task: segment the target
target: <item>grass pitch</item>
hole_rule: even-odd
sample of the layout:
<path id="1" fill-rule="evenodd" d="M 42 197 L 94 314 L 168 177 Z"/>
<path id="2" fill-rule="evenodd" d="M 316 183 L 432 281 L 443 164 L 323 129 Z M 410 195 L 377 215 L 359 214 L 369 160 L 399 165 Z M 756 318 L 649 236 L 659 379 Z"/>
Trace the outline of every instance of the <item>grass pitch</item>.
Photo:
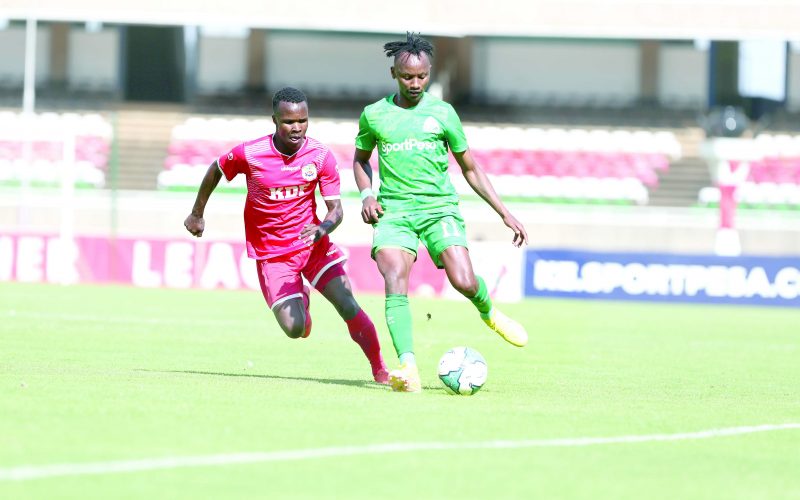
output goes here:
<path id="1" fill-rule="evenodd" d="M 528 325 L 532 343 L 520 350 L 505 343 L 482 325 L 470 303 L 412 298 L 416 348 L 425 390 L 421 395 L 397 394 L 371 382 L 368 365 L 337 315 L 318 293 L 312 297 L 313 331 L 310 339 L 294 340 L 284 337 L 257 292 L 146 290 L 121 287 L 21 285 L 0 283 L 0 498 L 150 498 L 330 498 L 800 498 L 800 428 L 748 434 L 668 441 L 639 438 L 747 426 L 800 423 L 800 314 L 797 310 L 541 300 L 503 306 L 504 311 Z M 486 385 L 475 397 L 448 396 L 434 374 L 439 355 L 457 344 L 477 348 L 487 360 L 490 374 Z M 387 362 L 397 364 L 384 322 L 382 296 L 360 296 L 359 300 L 378 326 Z M 225 456 L 223 463 L 166 468 L 166 458 Z M 39 472 L 54 464 L 66 465 L 61 474 L 25 480 L 9 479 L 26 465 Z M 149 465 L 145 470 L 113 472 L 109 464 L 133 460 Z M 260 452 L 263 459 L 229 464 L 234 453 Z M 624 442 L 557 441 L 553 440 L 637 436 Z M 82 464 L 99 464 L 94 474 L 76 474 Z M 496 440 L 507 441 L 509 448 L 485 448 Z"/>

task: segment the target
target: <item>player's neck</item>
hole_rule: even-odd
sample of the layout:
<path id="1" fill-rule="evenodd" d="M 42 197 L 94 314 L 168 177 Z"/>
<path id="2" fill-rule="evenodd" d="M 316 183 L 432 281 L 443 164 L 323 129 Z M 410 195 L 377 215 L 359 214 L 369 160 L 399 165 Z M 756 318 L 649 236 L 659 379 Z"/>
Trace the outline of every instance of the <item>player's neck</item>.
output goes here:
<path id="1" fill-rule="evenodd" d="M 393 99 L 393 103 L 399 107 L 406 109 L 410 109 L 415 107 L 419 105 L 424 99 L 425 93 L 421 94 L 419 99 L 415 102 L 404 98 L 399 92 L 394 95 Z"/>
<path id="2" fill-rule="evenodd" d="M 274 149 L 279 153 L 285 156 L 293 156 L 302 149 L 306 142 L 307 138 L 303 138 L 303 141 L 299 143 L 295 149 L 290 145 L 284 144 L 277 135 L 273 135 L 272 142 Z"/>

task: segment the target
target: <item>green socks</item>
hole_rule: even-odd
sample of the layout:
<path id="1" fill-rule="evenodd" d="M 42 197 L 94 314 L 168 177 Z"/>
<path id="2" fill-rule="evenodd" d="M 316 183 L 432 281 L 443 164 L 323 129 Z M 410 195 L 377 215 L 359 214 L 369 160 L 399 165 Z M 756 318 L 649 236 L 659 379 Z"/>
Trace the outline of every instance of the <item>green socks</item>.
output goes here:
<path id="1" fill-rule="evenodd" d="M 387 294 L 385 298 L 385 312 L 386 322 L 397 354 L 401 362 L 414 363 L 413 352 L 412 325 L 411 314 L 407 295 L 401 294 Z M 469 299 L 480 313 L 482 318 L 487 319 L 492 308 L 492 304 L 486 284 L 480 276 L 476 276 L 478 284 L 478 290 L 475 296 Z"/>
<path id="2" fill-rule="evenodd" d="M 469 298 L 469 299 L 481 314 L 481 318 L 487 319 L 492 308 L 492 304 L 487 287 L 484 281 L 481 277 L 476 275 L 476 279 L 478 283 L 478 290 L 475 296 Z"/>
<path id="3" fill-rule="evenodd" d="M 387 325 L 396 351 L 399 357 L 406 353 L 413 353 L 412 324 L 410 309 L 407 295 L 397 294 L 387 294 L 385 300 L 385 314 Z"/>

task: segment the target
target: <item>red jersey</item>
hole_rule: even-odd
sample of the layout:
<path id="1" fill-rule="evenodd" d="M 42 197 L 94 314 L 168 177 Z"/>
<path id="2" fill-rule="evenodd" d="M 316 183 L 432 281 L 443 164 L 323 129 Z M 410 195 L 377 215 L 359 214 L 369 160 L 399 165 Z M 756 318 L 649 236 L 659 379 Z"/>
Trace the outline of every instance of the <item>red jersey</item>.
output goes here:
<path id="1" fill-rule="evenodd" d="M 320 224 L 316 212 L 315 190 L 318 184 L 324 200 L 340 199 L 340 182 L 336 160 L 328 147 L 308 136 L 301 148 L 294 155 L 284 155 L 275 148 L 271 135 L 240 144 L 218 159 L 219 168 L 229 182 L 239 173 L 246 175 L 247 195 L 244 210 L 244 218 L 247 250 L 249 258 L 264 259 L 286 254 L 305 248 L 299 237 L 303 227 L 309 223 Z"/>

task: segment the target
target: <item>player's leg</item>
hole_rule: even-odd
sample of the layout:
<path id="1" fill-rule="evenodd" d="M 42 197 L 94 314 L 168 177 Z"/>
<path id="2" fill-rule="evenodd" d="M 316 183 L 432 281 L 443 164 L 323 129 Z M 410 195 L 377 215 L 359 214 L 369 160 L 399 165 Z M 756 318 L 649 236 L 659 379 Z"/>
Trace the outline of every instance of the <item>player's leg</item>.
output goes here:
<path id="1" fill-rule="evenodd" d="M 385 288 L 385 315 L 388 329 L 400 362 L 400 367 L 390 373 L 390 383 L 395 391 L 416 392 L 421 391 L 421 381 L 414 356 L 411 313 L 408 298 L 408 284 L 410 272 L 416 257 L 416 251 L 419 244 L 419 238 L 409 218 L 383 218 L 374 225 L 372 255 L 384 280 Z"/>
<path id="2" fill-rule="evenodd" d="M 334 307 L 345 322 L 352 340 L 360 347 L 370 364 L 374 380 L 379 383 L 388 384 L 389 380 L 389 374 L 381 352 L 377 331 L 374 324 L 368 315 L 358 304 L 352 293 L 351 285 L 346 275 L 342 274 L 331 278 L 324 286 L 321 292 Z"/>
<path id="3" fill-rule="evenodd" d="M 384 280 L 385 292 L 385 308 L 387 325 L 396 351 L 401 362 L 413 361 L 413 348 L 410 310 L 408 300 L 408 282 L 411 269 L 416 259 L 416 251 L 419 244 L 418 236 L 407 218 L 384 218 L 374 225 L 373 240 L 371 253 Z"/>
<path id="4" fill-rule="evenodd" d="M 309 300 L 307 287 L 303 286 L 302 277 L 297 269 L 296 256 L 269 260 L 258 260 L 256 263 L 260 286 L 265 300 L 272 311 L 279 325 L 286 335 L 292 338 L 307 337 L 311 327 L 311 319 L 308 310 Z"/>
<path id="5" fill-rule="evenodd" d="M 278 323 L 286 335 L 291 338 L 297 338 L 306 337 L 307 325 L 307 318 L 305 305 L 302 298 L 294 298 L 279 303 L 273 306 L 272 310 Z"/>
<path id="6" fill-rule="evenodd" d="M 385 288 L 385 308 L 387 325 L 397 354 L 402 363 L 410 357 L 404 355 L 413 354 L 413 347 L 411 317 L 408 299 L 408 280 L 415 256 L 403 250 L 391 248 L 385 248 L 376 253 L 375 257 L 379 271 L 384 278 Z"/>
<path id="7" fill-rule="evenodd" d="M 385 286 L 385 313 L 387 325 L 401 366 L 390 373 L 390 383 L 394 390 L 405 392 L 421 392 L 421 383 L 413 348 L 412 321 L 408 298 L 408 282 L 411 269 L 416 256 L 406 250 L 397 248 L 382 248 L 374 255 L 379 271 L 384 278 Z"/>
<path id="8" fill-rule="evenodd" d="M 370 363 L 374 380 L 380 383 L 388 383 L 388 372 L 380 351 L 380 345 L 375 327 L 368 315 L 361 309 L 352 293 L 352 287 L 346 275 L 343 264 L 346 256 L 326 238 L 315 245 L 308 262 L 303 272 L 312 285 L 320 291 L 323 295 L 334 307 L 347 326 L 351 337 L 360 347 Z"/>
<path id="9" fill-rule="evenodd" d="M 481 313 L 488 313 L 491 308 L 491 303 L 485 290 L 483 280 L 475 275 L 467 248 L 466 231 L 463 219 L 457 211 L 451 211 L 445 213 L 431 214 L 424 218 L 420 218 L 421 240 L 428 250 L 435 265 L 439 268 L 444 268 L 451 285 L 463 295 L 471 300 Z"/>
<path id="10" fill-rule="evenodd" d="M 507 341 L 517 346 L 524 346 L 528 340 L 527 333 L 522 325 L 506 316 L 493 305 L 485 281 L 479 276 L 475 275 L 467 247 L 464 222 L 459 213 L 452 213 L 443 216 L 437 220 L 428 221 L 422 231 L 421 238 L 436 265 L 444 268 L 452 286 L 473 303 L 485 323 Z"/>

